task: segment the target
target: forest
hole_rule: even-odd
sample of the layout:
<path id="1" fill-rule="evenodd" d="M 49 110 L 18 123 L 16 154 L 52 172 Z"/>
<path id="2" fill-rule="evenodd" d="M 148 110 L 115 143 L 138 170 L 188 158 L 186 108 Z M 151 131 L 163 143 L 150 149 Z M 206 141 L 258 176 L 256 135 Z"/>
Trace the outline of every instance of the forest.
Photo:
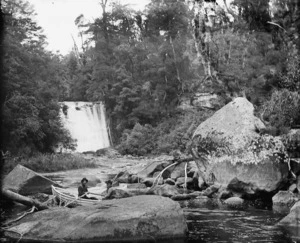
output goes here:
<path id="1" fill-rule="evenodd" d="M 300 126 L 300 5 L 298 0 L 233 0 L 230 4 L 225 1 L 183 0 L 151 0 L 143 12 L 134 10 L 118 1 L 108 0 L 100 0 L 99 17 L 89 22 L 82 14 L 73 20 L 78 29 L 78 35 L 82 37 L 82 43 L 74 46 L 73 51 L 64 56 L 47 50 L 47 41 L 42 29 L 34 20 L 34 8 L 25 0 L 2 0 L 1 12 L 3 27 L 1 42 L 1 55 L 2 59 L 1 72 L 1 121 L 2 153 L 8 152 L 15 156 L 31 156 L 37 153 L 53 152 L 54 146 L 59 142 L 70 148 L 74 147 L 74 142 L 63 126 L 59 116 L 60 101 L 101 101 L 105 103 L 108 122 L 112 135 L 113 144 L 121 154 L 143 155 L 169 153 L 178 148 L 181 152 L 188 152 L 192 134 L 198 125 L 220 108 L 236 97 L 245 97 L 254 104 L 256 115 L 262 119 L 267 127 L 265 132 L 274 135 L 287 134 L 291 128 Z M 191 106 L 191 109 L 183 109 L 179 107 L 185 99 L 191 105 L 196 95 L 202 93 L 215 94 L 218 98 L 213 108 Z"/>

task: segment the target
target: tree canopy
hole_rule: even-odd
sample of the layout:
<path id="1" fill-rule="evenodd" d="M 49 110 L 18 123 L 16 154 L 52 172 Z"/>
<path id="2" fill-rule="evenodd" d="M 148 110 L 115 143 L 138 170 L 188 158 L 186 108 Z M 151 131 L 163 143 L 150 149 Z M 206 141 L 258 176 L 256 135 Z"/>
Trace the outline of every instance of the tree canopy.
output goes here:
<path id="1" fill-rule="evenodd" d="M 206 93 L 219 95 L 219 102 L 215 109 L 219 108 L 236 96 L 246 96 L 255 106 L 257 112 L 275 134 L 279 134 L 299 123 L 299 11 L 299 2 L 294 0 L 235 0 L 228 4 L 226 0 L 220 1 L 196 0 L 192 1 L 176 0 L 153 0 L 148 4 L 143 12 L 135 10 L 117 1 L 101 0 L 98 18 L 88 22 L 81 14 L 74 20 L 83 41 L 79 47 L 75 46 L 72 52 L 65 56 L 51 53 L 45 50 L 46 40 L 41 29 L 33 19 L 33 10 L 25 0 L 2 1 L 5 25 L 3 73 L 6 94 L 2 102 L 3 112 L 3 130 L 6 149 L 17 150 L 22 147 L 38 150 L 50 150 L 59 140 L 71 145 L 71 140 L 63 129 L 59 117 L 59 101 L 105 101 L 108 118 L 114 141 L 124 153 L 141 154 L 159 152 L 169 152 L 178 147 L 184 151 L 188 146 L 192 132 L 198 123 L 212 114 L 213 110 L 195 106 L 193 111 L 179 110 L 179 106 L 186 98 L 192 104 L 196 94 Z M 282 107 L 275 107 L 278 102 L 282 103 Z"/>

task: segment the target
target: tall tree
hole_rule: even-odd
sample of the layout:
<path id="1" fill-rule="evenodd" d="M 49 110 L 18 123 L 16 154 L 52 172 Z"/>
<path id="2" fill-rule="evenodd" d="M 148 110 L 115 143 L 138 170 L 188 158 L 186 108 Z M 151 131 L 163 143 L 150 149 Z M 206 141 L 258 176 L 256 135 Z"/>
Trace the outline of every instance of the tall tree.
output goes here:
<path id="1" fill-rule="evenodd" d="M 28 2 L 21 0 L 5 1 L 1 4 L 4 15 L 4 37 L 3 44 L 4 48 L 3 63 L 3 77 L 5 92 L 5 99 L 2 104 L 3 114 L 3 120 L 2 135 L 4 138 L 4 149 L 9 150 L 14 153 L 23 152 L 28 154 L 37 151 L 51 151 L 56 144 L 60 141 L 67 145 L 71 141 L 66 131 L 64 130 L 60 121 L 58 100 L 62 98 L 63 92 L 61 78 L 62 71 L 60 67 L 60 57 L 56 56 L 44 50 L 46 44 L 45 37 L 42 33 L 42 29 L 31 19 L 34 14 L 33 9 Z"/>

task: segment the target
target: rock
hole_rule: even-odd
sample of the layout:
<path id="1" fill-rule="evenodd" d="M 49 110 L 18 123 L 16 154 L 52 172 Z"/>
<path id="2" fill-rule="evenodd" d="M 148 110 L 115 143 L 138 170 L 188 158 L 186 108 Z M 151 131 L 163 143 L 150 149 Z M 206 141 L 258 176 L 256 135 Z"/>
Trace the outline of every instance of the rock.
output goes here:
<path id="1" fill-rule="evenodd" d="M 28 215 L 13 225 L 10 230 L 21 233 L 19 234 L 7 231 L 5 235 L 19 240 L 22 233 L 22 240 L 30 242 L 35 241 L 43 242 L 46 241 L 71 242 L 105 242 L 112 241 L 116 242 L 123 241 L 134 241 L 138 240 L 142 241 L 149 240 L 150 235 L 151 240 L 158 241 L 159 239 L 184 238 L 187 231 L 187 227 L 184 216 L 183 211 L 178 203 L 170 199 L 157 196 L 144 195 L 124 199 L 103 201 L 97 205 L 85 207 L 83 206 L 74 208 L 58 207 Z"/>
<path id="2" fill-rule="evenodd" d="M 130 183 L 131 181 L 131 176 L 128 171 L 121 171 L 123 172 L 119 172 L 115 177 L 114 180 L 118 181 L 120 183 Z"/>
<path id="3" fill-rule="evenodd" d="M 292 211 L 296 209 L 298 207 L 300 207 L 300 200 L 299 200 L 291 207 L 290 211 Z"/>
<path id="4" fill-rule="evenodd" d="M 176 182 L 172 179 L 171 178 L 167 178 L 165 181 L 165 184 L 174 185 L 175 185 Z"/>
<path id="5" fill-rule="evenodd" d="M 164 179 L 166 179 L 170 177 L 170 171 L 166 170 L 167 171 L 164 171 L 160 177 Z M 152 177 L 155 178 L 162 172 L 160 171 L 158 171 L 154 173 Z"/>
<path id="6" fill-rule="evenodd" d="M 112 186 L 112 192 L 110 197 L 108 198 L 111 199 L 117 199 L 131 197 L 133 196 L 133 193 L 130 193 L 130 191 L 125 190 L 117 188 L 113 188 Z"/>
<path id="7" fill-rule="evenodd" d="M 55 186 L 60 187 L 60 185 L 41 175 L 21 165 L 17 165 L 4 179 L 2 183 L 2 187 L 3 189 L 7 189 L 19 194 L 26 196 L 27 195 L 33 195 L 31 194 L 41 193 L 52 194 L 51 185 Z"/>
<path id="8" fill-rule="evenodd" d="M 255 188 L 252 184 L 243 182 L 243 181 L 238 180 L 236 177 L 232 179 L 227 186 L 227 189 L 231 191 L 239 193 L 243 193 L 252 195 L 256 192 L 254 192 Z"/>
<path id="9" fill-rule="evenodd" d="M 220 187 L 220 185 L 213 185 L 209 187 L 204 190 L 202 195 L 204 196 L 211 197 L 212 197 L 212 195 L 218 191 Z"/>
<path id="10" fill-rule="evenodd" d="M 231 197 L 227 199 L 223 202 L 228 206 L 234 208 L 242 208 L 244 203 L 244 199 L 237 197 Z"/>
<path id="11" fill-rule="evenodd" d="M 171 197 L 175 195 L 179 194 L 178 189 L 174 186 L 166 184 L 163 185 L 159 185 L 154 187 L 155 188 L 150 191 L 153 193 L 153 194 L 162 196 L 167 197 Z"/>
<path id="12" fill-rule="evenodd" d="M 129 189 L 141 189 L 146 188 L 146 185 L 141 183 L 135 183 L 131 184 L 128 184 L 127 187 Z"/>
<path id="13" fill-rule="evenodd" d="M 146 166 L 143 170 L 137 173 L 137 175 L 139 178 L 143 178 L 152 177 L 155 172 L 160 171 L 161 171 L 172 162 L 168 161 L 155 161 Z"/>
<path id="14" fill-rule="evenodd" d="M 184 184 L 185 182 L 185 177 L 179 177 L 178 179 L 177 177 L 176 184 L 177 185 L 179 186 Z M 187 181 L 186 179 L 187 183 L 188 184 L 186 185 L 191 184 L 193 183 L 193 179 L 189 177 L 187 177 Z"/>
<path id="15" fill-rule="evenodd" d="M 194 197 L 190 196 L 192 195 L 186 194 L 177 194 L 179 195 L 175 195 L 171 197 L 171 199 L 177 201 L 184 200 L 188 200 L 192 198 L 196 198 L 196 196 Z"/>
<path id="16" fill-rule="evenodd" d="M 298 201 L 291 209 L 289 214 L 281 220 L 278 224 L 279 225 L 285 227 L 290 233 L 294 237 L 299 239 L 300 237 L 300 201 Z"/>
<path id="17" fill-rule="evenodd" d="M 103 148 L 96 151 L 96 153 L 97 156 L 107 156 L 109 158 L 116 158 L 121 157 L 121 156 L 118 151 L 112 148 Z"/>
<path id="18" fill-rule="evenodd" d="M 185 163 L 180 163 L 180 164 L 175 166 L 171 173 L 170 178 L 174 180 L 175 180 L 180 177 L 184 177 L 185 175 Z"/>
<path id="19" fill-rule="evenodd" d="M 300 193 L 300 176 L 297 177 L 296 185 L 299 193 Z"/>
<path id="20" fill-rule="evenodd" d="M 200 196 L 203 196 L 203 192 L 197 191 L 193 191 L 195 192 L 189 193 L 189 194 L 192 198 Z"/>
<path id="21" fill-rule="evenodd" d="M 227 199 L 233 196 L 233 193 L 231 191 L 225 190 L 223 190 L 219 193 L 218 198 L 221 199 Z"/>
<path id="22" fill-rule="evenodd" d="M 151 187 L 153 184 L 155 180 L 155 178 L 144 178 L 146 179 L 142 179 L 141 183 L 143 183 L 147 186 L 145 187 Z M 160 178 L 158 181 L 158 185 L 164 184 L 163 183 L 163 178 Z"/>
<path id="23" fill-rule="evenodd" d="M 272 197 L 272 201 L 274 206 L 286 206 L 290 207 L 298 200 L 297 196 L 293 193 L 289 191 L 279 191 L 277 194 Z"/>
<path id="24" fill-rule="evenodd" d="M 284 151 L 284 147 L 280 138 L 267 135 L 262 135 L 258 132 L 266 127 L 254 114 L 254 107 L 246 98 L 237 98 L 220 109 L 211 117 L 200 124 L 193 135 L 192 149 L 195 160 L 199 167 L 207 167 L 205 179 L 210 173 L 215 181 L 219 183 L 223 186 L 227 186 L 234 178 L 239 182 L 241 190 L 247 190 L 242 193 L 249 194 L 255 193 L 258 194 L 262 191 L 271 192 L 275 192 L 279 187 L 287 182 L 288 174 L 288 167 L 287 163 L 279 162 L 279 158 L 274 155 L 274 151 Z M 198 158 L 201 151 L 201 144 L 207 140 L 212 143 L 212 153 L 214 150 L 214 145 L 218 155 L 209 157 L 205 162 Z"/>
<path id="25" fill-rule="evenodd" d="M 131 183 L 138 183 L 142 180 L 135 174 L 131 175 Z"/>
<path id="26" fill-rule="evenodd" d="M 295 183 L 291 185 L 288 190 L 289 191 L 293 193 L 297 192 L 298 190 L 297 191 L 297 186 Z"/>

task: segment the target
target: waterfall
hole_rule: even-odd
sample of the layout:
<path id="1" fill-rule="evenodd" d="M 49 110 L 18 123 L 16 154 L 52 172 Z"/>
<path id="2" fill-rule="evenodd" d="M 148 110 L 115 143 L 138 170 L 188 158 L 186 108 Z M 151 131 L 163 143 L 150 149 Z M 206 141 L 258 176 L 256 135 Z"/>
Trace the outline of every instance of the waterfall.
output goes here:
<path id="1" fill-rule="evenodd" d="M 105 108 L 102 102 L 95 103 L 91 102 L 62 102 L 61 104 L 62 106 L 60 115 L 65 128 L 69 130 L 72 138 L 77 140 L 77 144 L 76 151 L 78 152 L 93 151 L 110 146 L 104 110 Z"/>

